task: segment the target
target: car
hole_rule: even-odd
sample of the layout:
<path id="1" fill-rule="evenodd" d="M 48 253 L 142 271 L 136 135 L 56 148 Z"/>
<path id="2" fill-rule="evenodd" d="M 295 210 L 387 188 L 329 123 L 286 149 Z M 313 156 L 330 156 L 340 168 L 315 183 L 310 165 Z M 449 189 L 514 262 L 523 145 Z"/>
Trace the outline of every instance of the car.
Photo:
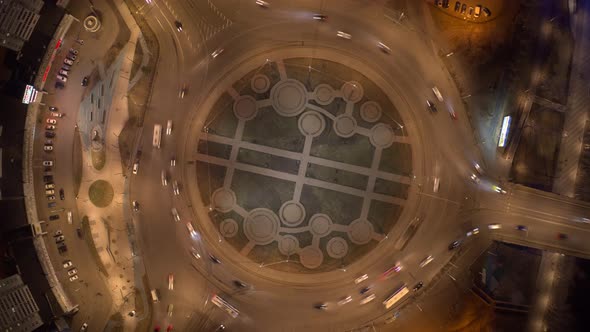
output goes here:
<path id="1" fill-rule="evenodd" d="M 75 55 L 78 55 L 79 53 L 79 51 L 73 48 L 71 48 L 70 47 L 69 52 Z"/>
<path id="2" fill-rule="evenodd" d="M 470 177 L 471 181 L 475 183 L 476 184 L 478 184 L 480 181 L 479 177 L 476 175 L 475 174 L 471 174 Z"/>
<path id="3" fill-rule="evenodd" d="M 66 77 L 68 76 L 68 71 L 61 69 L 59 71 L 59 75 Z"/>
<path id="4" fill-rule="evenodd" d="M 214 58 L 215 58 L 221 54 L 224 50 L 223 48 L 220 48 L 211 53 L 211 57 Z"/>
<path id="5" fill-rule="evenodd" d="M 133 209 L 133 211 L 138 212 L 140 207 L 139 208 L 139 204 L 135 199 L 132 203 Z"/>
<path id="6" fill-rule="evenodd" d="M 450 116 L 453 120 L 457 120 L 457 115 L 455 111 L 454 110 L 451 105 L 447 105 L 450 107 L 448 107 L 448 111 Z"/>
<path id="7" fill-rule="evenodd" d="M 174 206 L 171 210 L 174 220 L 174 221 L 179 222 L 180 222 L 180 217 L 176 208 Z"/>
<path id="8" fill-rule="evenodd" d="M 83 235 L 81 228 L 78 228 L 76 229 L 77 235 L 80 239 L 81 237 L 82 239 Z"/>
<path id="9" fill-rule="evenodd" d="M 50 112 L 50 114 L 51 116 L 60 118 L 63 117 L 64 114 L 62 113 L 54 112 Z"/>
<path id="10" fill-rule="evenodd" d="M 457 12 L 460 10 L 461 5 L 462 4 L 458 1 L 455 2 L 454 11 Z"/>
<path id="11" fill-rule="evenodd" d="M 192 248 L 191 249 L 191 253 L 195 259 L 200 259 L 201 257 L 201 256 L 197 251 L 196 249 Z"/>
<path id="12" fill-rule="evenodd" d="M 137 162 L 135 162 L 132 169 L 132 172 L 135 176 L 138 172 L 139 163 Z"/>
<path id="13" fill-rule="evenodd" d="M 45 189 L 54 189 L 55 187 L 56 186 L 52 183 L 48 183 L 46 184 L 45 185 Z"/>
<path id="14" fill-rule="evenodd" d="M 59 81 L 55 81 L 55 84 L 54 85 L 56 89 L 61 89 L 65 88 L 65 84 L 63 82 Z"/>
<path id="15" fill-rule="evenodd" d="M 178 32 L 181 32 L 183 29 L 182 23 L 178 21 L 175 21 L 175 25 L 177 29 Z"/>
<path id="16" fill-rule="evenodd" d="M 51 111 L 57 111 L 58 109 L 58 108 L 54 106 L 50 106 L 49 109 Z"/>
<path id="17" fill-rule="evenodd" d="M 58 229 L 58 230 L 55 231 L 54 235 L 55 237 L 63 235 L 63 232 L 62 231 Z"/>
<path id="18" fill-rule="evenodd" d="M 377 47 L 384 53 L 389 54 L 391 53 L 391 49 L 388 46 L 381 42 L 378 42 Z"/>
<path id="19" fill-rule="evenodd" d="M 67 215 L 68 224 L 72 224 L 73 220 L 72 216 L 72 212 L 70 211 L 68 211 L 66 215 Z"/>
<path id="20" fill-rule="evenodd" d="M 53 208 L 57 206 L 56 202 L 50 202 L 46 205 L 48 205 L 48 208 Z"/>
<path id="21" fill-rule="evenodd" d="M 48 130 L 54 130 L 56 129 L 55 125 L 46 125 L 45 129 Z"/>
<path id="22" fill-rule="evenodd" d="M 491 224 L 488 224 L 488 229 L 492 230 L 496 230 L 501 228 L 502 227 L 501 224 L 495 223 Z"/>
<path id="23" fill-rule="evenodd" d="M 70 71 L 71 70 L 71 66 L 67 64 L 62 64 L 62 65 L 61 69 L 66 71 Z"/>
<path id="24" fill-rule="evenodd" d="M 521 231 L 527 232 L 528 230 L 528 228 L 526 226 L 522 225 L 517 225 L 515 228 L 516 230 Z"/>
<path id="25" fill-rule="evenodd" d="M 64 83 L 68 82 L 67 81 L 67 77 L 60 75 L 56 75 L 56 78 L 60 81 Z"/>
<path id="26" fill-rule="evenodd" d="M 45 137 L 48 138 L 53 138 L 55 137 L 55 133 L 53 132 L 46 131 L 45 133 Z"/>
<path id="27" fill-rule="evenodd" d="M 342 305 L 344 305 L 352 301 L 352 297 L 351 296 L 347 296 L 342 298 L 336 303 L 341 306 Z"/>
<path id="28" fill-rule="evenodd" d="M 337 31 L 337 36 L 341 38 L 349 40 L 351 39 L 351 35 L 348 33 L 341 31 Z"/>
<path id="29" fill-rule="evenodd" d="M 74 54 L 70 53 L 66 55 L 66 58 L 70 60 L 75 61 L 77 58 L 78 57 Z"/>
<path id="30" fill-rule="evenodd" d="M 369 292 L 372 288 L 372 286 L 368 286 L 361 288 L 359 292 L 362 296 L 363 295 Z"/>
<path id="31" fill-rule="evenodd" d="M 65 195 L 64 190 L 62 187 L 59 191 L 60 198 L 61 200 L 65 200 Z"/>
<path id="32" fill-rule="evenodd" d="M 321 22 L 325 21 L 327 18 L 327 16 L 322 14 L 314 14 L 313 17 L 313 19 Z"/>
<path id="33" fill-rule="evenodd" d="M 505 190 L 498 186 L 493 185 L 492 188 L 492 189 L 498 193 L 505 194 L 507 193 L 506 190 Z"/>
<path id="34" fill-rule="evenodd" d="M 247 288 L 248 286 L 247 284 L 239 280 L 233 280 L 233 284 L 238 288 L 244 289 L 242 288 Z"/>
<path id="35" fill-rule="evenodd" d="M 488 17 L 491 16 L 491 12 L 487 7 L 483 7 L 482 12 L 483 10 L 484 16 Z"/>
<path id="36" fill-rule="evenodd" d="M 176 160 L 174 156 L 173 156 L 170 161 L 170 166 L 173 167 L 176 165 Z"/>
<path id="37" fill-rule="evenodd" d="M 558 233 L 558 236 L 557 236 L 559 240 L 564 240 L 568 239 L 568 235 L 563 233 Z"/>
<path id="38" fill-rule="evenodd" d="M 175 181 L 177 180 L 173 181 L 173 192 L 175 195 L 179 195 L 179 189 L 177 181 Z"/>
<path id="39" fill-rule="evenodd" d="M 382 278 L 386 278 L 388 277 L 395 272 L 397 273 L 397 272 L 401 271 L 403 267 L 402 266 L 400 263 L 395 263 L 397 264 L 391 267 L 382 274 Z"/>
<path id="40" fill-rule="evenodd" d="M 186 226 L 188 230 L 190 235 L 194 237 L 197 235 L 197 234 L 192 225 L 190 221 L 187 221 Z"/>
<path id="41" fill-rule="evenodd" d="M 57 243 L 65 241 L 65 236 L 61 235 L 63 236 L 59 236 L 55 238 L 55 242 Z"/>
<path id="42" fill-rule="evenodd" d="M 256 0 L 256 4 L 262 8 L 267 8 L 269 7 L 269 3 L 265 1 L 261 0 Z"/>
<path id="43" fill-rule="evenodd" d="M 67 252 L 67 245 L 66 247 L 65 243 L 62 242 L 57 244 L 58 245 L 58 249 L 59 253 L 62 253 Z"/>
<path id="44" fill-rule="evenodd" d="M 166 135 L 171 135 L 172 131 L 172 120 L 168 120 L 167 122 Z"/>
<path id="45" fill-rule="evenodd" d="M 59 215 L 50 215 L 49 218 L 50 221 L 58 220 L 59 219 Z"/>
<path id="46" fill-rule="evenodd" d="M 180 89 L 179 94 L 179 98 L 182 98 L 180 99 L 184 98 L 185 94 L 186 94 L 187 90 L 186 86 L 184 86 Z"/>
<path id="47" fill-rule="evenodd" d="M 442 3 L 442 7 L 446 9 L 449 8 L 449 0 L 443 0 Z"/>
<path id="48" fill-rule="evenodd" d="M 169 317 L 171 317 L 173 313 L 174 304 L 173 306 L 173 304 L 169 304 L 167 309 L 167 313 Z"/>
<path id="49" fill-rule="evenodd" d="M 436 113 L 437 111 L 437 109 L 435 105 L 432 101 L 428 100 L 427 101 L 427 106 L 428 110 L 432 112 L 432 113 Z"/>
<path id="50" fill-rule="evenodd" d="M 370 294 L 372 295 L 369 295 L 363 298 L 360 302 L 361 306 L 362 305 L 366 304 L 372 301 L 376 298 L 376 295 L 374 294 Z"/>
<path id="51" fill-rule="evenodd" d="M 72 282 L 75 281 L 79 279 L 78 275 L 73 275 L 75 276 L 72 276 L 68 279 Z"/>
<path id="52" fill-rule="evenodd" d="M 71 276 L 77 274 L 78 270 L 77 272 L 77 268 L 76 270 L 75 268 L 68 271 L 68 276 Z"/>
<path id="53" fill-rule="evenodd" d="M 317 303 L 313 305 L 314 308 L 320 310 L 326 310 L 327 308 L 327 304 L 325 303 Z"/>
<path id="54" fill-rule="evenodd" d="M 419 290 L 423 287 L 423 282 L 421 281 L 419 282 L 413 287 L 413 291 L 415 292 Z"/>
<path id="55" fill-rule="evenodd" d="M 209 254 L 209 257 L 212 262 L 216 264 L 221 264 L 221 262 L 218 258 L 211 254 Z"/>
<path id="56" fill-rule="evenodd" d="M 53 195 L 49 195 L 51 196 L 47 196 L 47 198 L 49 201 L 53 201 L 57 198 Z"/>
<path id="57" fill-rule="evenodd" d="M 475 18 L 477 18 L 481 15 L 482 7 L 481 5 L 477 5 L 475 8 L 474 15 Z"/>
<path id="58" fill-rule="evenodd" d="M 174 277 L 172 273 L 171 272 L 168 276 L 168 288 L 169 290 L 173 290 L 174 288 Z"/>
<path id="59" fill-rule="evenodd" d="M 53 166 L 53 161 L 43 161 L 43 166 Z"/>
<path id="60" fill-rule="evenodd" d="M 479 174 L 484 174 L 484 170 L 483 169 L 479 164 L 480 163 L 474 162 L 474 166 L 476 170 Z"/>
<path id="61" fill-rule="evenodd" d="M 81 332 L 87 331 L 88 327 L 88 325 L 89 324 L 85 323 L 81 326 L 80 331 Z"/>
<path id="62" fill-rule="evenodd" d="M 66 269 L 74 265 L 73 264 L 70 260 L 69 260 L 67 260 L 63 262 L 63 268 Z"/>
<path id="63" fill-rule="evenodd" d="M 74 63 L 72 60 L 66 58 L 66 60 L 65 58 L 63 62 L 65 63 L 64 64 L 72 66 Z"/>
<path id="64" fill-rule="evenodd" d="M 52 189 L 48 189 L 50 190 L 45 190 L 45 194 L 48 195 L 54 195 L 55 193 L 56 192 Z"/>
<path id="65" fill-rule="evenodd" d="M 460 246 L 461 242 L 460 240 L 456 240 L 452 242 L 448 245 L 448 250 L 452 250 L 455 249 Z"/>
<path id="66" fill-rule="evenodd" d="M 439 189 L 440 179 L 439 177 L 434 177 L 433 192 L 436 193 L 437 193 Z"/>
<path id="67" fill-rule="evenodd" d="M 467 9 L 467 5 L 465 4 L 464 3 L 461 7 L 461 11 L 460 12 L 461 14 L 465 14 L 465 13 Z"/>
<path id="68" fill-rule="evenodd" d="M 83 77 L 83 79 L 81 83 L 82 86 L 88 86 L 89 81 L 89 77 L 88 76 L 84 76 L 86 77 Z"/>
<path id="69" fill-rule="evenodd" d="M 436 97 L 437 98 L 439 102 L 443 102 L 444 100 L 442 95 L 438 88 L 435 85 L 432 89 L 433 92 Z"/>
<path id="70" fill-rule="evenodd" d="M 355 279 L 355 284 L 358 284 L 368 279 L 368 275 L 366 274 L 364 274 L 360 276 Z"/>
<path id="71" fill-rule="evenodd" d="M 471 237 L 470 236 L 479 234 L 479 229 L 480 228 L 476 227 L 472 229 L 467 232 L 466 235 L 467 237 Z"/>
<path id="72" fill-rule="evenodd" d="M 53 151 L 53 146 L 51 145 L 44 145 L 44 151 L 50 152 Z"/>
<path id="73" fill-rule="evenodd" d="M 468 13 L 467 16 L 470 17 L 474 14 L 474 7 L 469 7 Z"/>
<path id="74" fill-rule="evenodd" d="M 432 255 L 429 255 L 423 259 L 420 263 L 419 265 L 422 269 L 424 267 L 433 261 L 433 259 L 434 259 Z"/>

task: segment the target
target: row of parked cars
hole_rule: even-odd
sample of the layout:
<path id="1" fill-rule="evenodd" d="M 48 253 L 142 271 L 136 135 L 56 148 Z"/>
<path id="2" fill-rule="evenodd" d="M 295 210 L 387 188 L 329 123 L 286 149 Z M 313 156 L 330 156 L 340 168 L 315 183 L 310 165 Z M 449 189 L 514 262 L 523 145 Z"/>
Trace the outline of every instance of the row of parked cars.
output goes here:
<path id="1" fill-rule="evenodd" d="M 491 12 L 488 8 L 481 5 L 471 6 L 468 7 L 468 4 L 462 3 L 459 1 L 455 1 L 454 10 L 455 12 L 459 12 L 461 15 L 465 15 L 466 17 L 471 18 L 471 17 L 476 18 L 480 17 L 482 13 L 487 17 L 491 16 Z M 450 0 L 436 0 L 436 5 L 445 9 L 450 7 Z"/>

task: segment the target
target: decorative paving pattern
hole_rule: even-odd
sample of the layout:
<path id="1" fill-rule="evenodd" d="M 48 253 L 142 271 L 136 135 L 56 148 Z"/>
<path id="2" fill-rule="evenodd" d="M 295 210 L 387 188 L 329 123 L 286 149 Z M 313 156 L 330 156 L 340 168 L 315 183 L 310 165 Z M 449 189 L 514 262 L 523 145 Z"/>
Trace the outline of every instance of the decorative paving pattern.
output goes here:
<path id="1" fill-rule="evenodd" d="M 361 257 L 385 237 L 399 216 L 407 198 L 407 188 L 411 182 L 409 174 L 397 174 L 388 167 L 407 155 L 398 154 L 400 147 L 411 148 L 399 116 L 389 100 L 371 100 L 372 96 L 385 95 L 358 72 L 339 64 L 329 63 L 346 69 L 356 79 L 337 82 L 327 79 L 312 84 L 302 78 L 305 70 L 285 64 L 291 59 L 283 59 L 259 69 L 240 85 L 240 91 L 254 92 L 242 94 L 229 86 L 227 94 L 234 101 L 223 109 L 211 110 L 210 118 L 200 137 L 200 143 L 208 146 L 196 153 L 196 161 L 207 170 L 197 174 L 199 180 L 219 185 L 199 185 L 201 195 L 209 198 L 212 222 L 216 223 L 220 234 L 243 255 L 261 263 L 271 263 L 269 259 L 299 262 L 307 273 L 331 270 Z M 235 120 L 232 125 L 233 134 L 228 135 L 224 122 L 214 120 L 229 107 Z M 376 192 L 376 182 L 398 188 L 405 188 L 405 195 Z M 350 148 L 344 152 L 335 152 L 343 147 Z M 281 269 L 280 264 L 271 267 Z"/>

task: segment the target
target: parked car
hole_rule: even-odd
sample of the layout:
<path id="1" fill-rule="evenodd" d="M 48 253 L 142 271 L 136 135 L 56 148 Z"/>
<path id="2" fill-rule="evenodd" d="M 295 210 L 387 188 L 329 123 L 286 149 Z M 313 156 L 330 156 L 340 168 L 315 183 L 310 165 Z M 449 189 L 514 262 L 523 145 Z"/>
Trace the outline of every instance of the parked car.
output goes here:
<path id="1" fill-rule="evenodd" d="M 461 7 L 461 3 L 458 1 L 455 2 L 454 10 L 455 12 L 459 12 L 459 11 Z"/>
<path id="2" fill-rule="evenodd" d="M 78 280 L 79 279 L 78 275 L 75 275 L 69 278 L 69 280 L 73 282 L 74 281 Z"/>
<path id="3" fill-rule="evenodd" d="M 69 260 L 67 260 L 63 262 L 63 268 L 66 269 L 72 266 L 74 264 Z"/>
<path id="4" fill-rule="evenodd" d="M 55 130 L 56 128 L 56 126 L 54 125 L 46 125 L 45 129 L 48 130 Z"/>
<path id="5" fill-rule="evenodd" d="M 73 48 L 70 48 L 69 52 L 75 55 L 78 55 L 79 53 L 79 51 Z"/>
<path id="6" fill-rule="evenodd" d="M 85 323 L 81 326 L 80 331 L 80 332 L 84 332 L 87 331 L 88 327 L 88 325 L 89 324 Z"/>
<path id="7" fill-rule="evenodd" d="M 50 112 L 50 114 L 51 116 L 60 118 L 63 117 L 64 114 L 62 113 L 54 112 Z"/>
<path id="8" fill-rule="evenodd" d="M 54 202 L 49 202 L 48 204 L 48 208 L 52 208 L 56 207 L 56 203 Z"/>
<path id="9" fill-rule="evenodd" d="M 72 269 L 68 271 L 68 276 L 71 276 L 77 274 L 77 272 L 78 272 L 76 268 Z"/>
<path id="10" fill-rule="evenodd" d="M 177 29 L 178 32 L 181 32 L 183 29 L 182 23 L 178 21 L 175 21 L 175 25 Z"/>
<path id="11" fill-rule="evenodd" d="M 64 64 L 62 65 L 62 69 L 66 71 L 70 71 L 71 67 L 70 65 Z"/>
<path id="12" fill-rule="evenodd" d="M 56 192 L 52 189 L 48 189 L 50 190 L 45 190 L 45 194 L 48 195 L 54 195 L 55 193 Z"/>
<path id="13" fill-rule="evenodd" d="M 48 197 L 47 195 L 47 199 L 50 201 L 53 201 L 57 198 L 53 195 L 49 195 Z"/>
<path id="14" fill-rule="evenodd" d="M 82 81 L 81 84 L 83 86 L 88 86 L 89 78 L 88 76 L 85 76 Z"/>
<path id="15" fill-rule="evenodd" d="M 45 133 L 45 137 L 48 138 L 53 138 L 55 137 L 55 133 L 53 132 L 46 131 Z"/>
<path id="16" fill-rule="evenodd" d="M 66 60 L 65 58 L 63 62 L 65 63 L 64 64 L 72 66 L 74 63 L 72 60 L 66 58 Z"/>
<path id="17" fill-rule="evenodd" d="M 54 236 L 57 236 L 55 237 L 63 235 L 62 231 L 60 230 L 56 230 Z"/>
<path id="18" fill-rule="evenodd" d="M 139 210 L 139 204 L 138 202 L 134 200 L 132 203 L 133 207 L 133 210 L 136 212 L 140 211 Z"/>
<path id="19" fill-rule="evenodd" d="M 60 75 L 56 75 L 57 79 L 64 83 L 68 82 L 67 81 L 67 77 Z"/>
<path id="20" fill-rule="evenodd" d="M 44 151 L 50 152 L 53 151 L 53 146 L 51 145 L 44 145 Z"/>
<path id="21" fill-rule="evenodd" d="M 62 187 L 59 191 L 60 199 L 63 200 L 65 199 L 65 195 L 64 190 Z"/>
<path id="22" fill-rule="evenodd" d="M 56 243 L 62 242 L 65 241 L 65 236 L 61 235 L 63 236 L 59 236 L 55 238 Z"/>
<path id="23" fill-rule="evenodd" d="M 69 59 L 73 61 L 75 61 L 77 57 L 75 54 L 70 53 L 66 56 L 67 58 L 68 59 Z"/>
<path id="24" fill-rule="evenodd" d="M 45 185 L 45 189 L 54 189 L 55 187 L 56 186 L 52 183 L 48 183 L 46 184 Z"/>
<path id="25" fill-rule="evenodd" d="M 43 166 L 53 166 L 53 161 L 43 161 Z"/>
<path id="26" fill-rule="evenodd" d="M 53 125 L 57 124 L 57 121 L 54 119 L 48 118 L 47 120 L 46 118 L 46 123 L 49 124 L 55 124 Z"/>

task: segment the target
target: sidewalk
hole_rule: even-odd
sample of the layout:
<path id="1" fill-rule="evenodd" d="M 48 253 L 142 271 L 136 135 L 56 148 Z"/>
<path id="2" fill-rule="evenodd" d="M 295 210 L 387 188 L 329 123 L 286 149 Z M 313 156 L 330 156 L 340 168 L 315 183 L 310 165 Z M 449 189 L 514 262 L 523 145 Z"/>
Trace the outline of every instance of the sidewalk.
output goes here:
<path id="1" fill-rule="evenodd" d="M 148 309 L 147 298 L 143 292 L 142 278 L 143 270 L 141 259 L 134 255 L 130 238 L 133 234 L 132 219 L 128 197 L 128 183 L 123 174 L 118 146 L 118 137 L 128 118 L 127 92 L 130 85 L 130 73 L 135 53 L 136 44 L 141 33 L 123 0 L 114 0 L 116 8 L 130 30 L 130 38 L 109 69 L 105 67 L 101 79 L 107 83 L 109 76 L 113 77 L 112 85 L 101 84 L 104 94 L 103 101 L 111 100 L 111 104 L 104 105 L 104 122 L 101 127 L 102 148 L 105 153 L 105 165 L 98 171 L 92 165 L 91 149 L 93 149 L 90 138 L 94 127 L 87 123 L 88 116 L 79 118 L 80 133 L 85 136 L 83 140 L 83 168 L 81 185 L 79 193 L 78 206 L 80 216 L 87 215 L 92 237 L 100 259 L 106 270 L 102 277 L 108 285 L 113 300 L 112 315 L 120 314 L 118 318 L 105 323 L 107 331 L 113 328 L 121 328 L 125 331 L 134 331 L 141 317 L 129 317 L 128 312 L 135 310 L 136 290 L 140 293 L 144 308 Z M 114 194 L 112 201 L 104 208 L 97 207 L 88 198 L 88 189 L 95 180 L 106 180 L 112 187 Z"/>

